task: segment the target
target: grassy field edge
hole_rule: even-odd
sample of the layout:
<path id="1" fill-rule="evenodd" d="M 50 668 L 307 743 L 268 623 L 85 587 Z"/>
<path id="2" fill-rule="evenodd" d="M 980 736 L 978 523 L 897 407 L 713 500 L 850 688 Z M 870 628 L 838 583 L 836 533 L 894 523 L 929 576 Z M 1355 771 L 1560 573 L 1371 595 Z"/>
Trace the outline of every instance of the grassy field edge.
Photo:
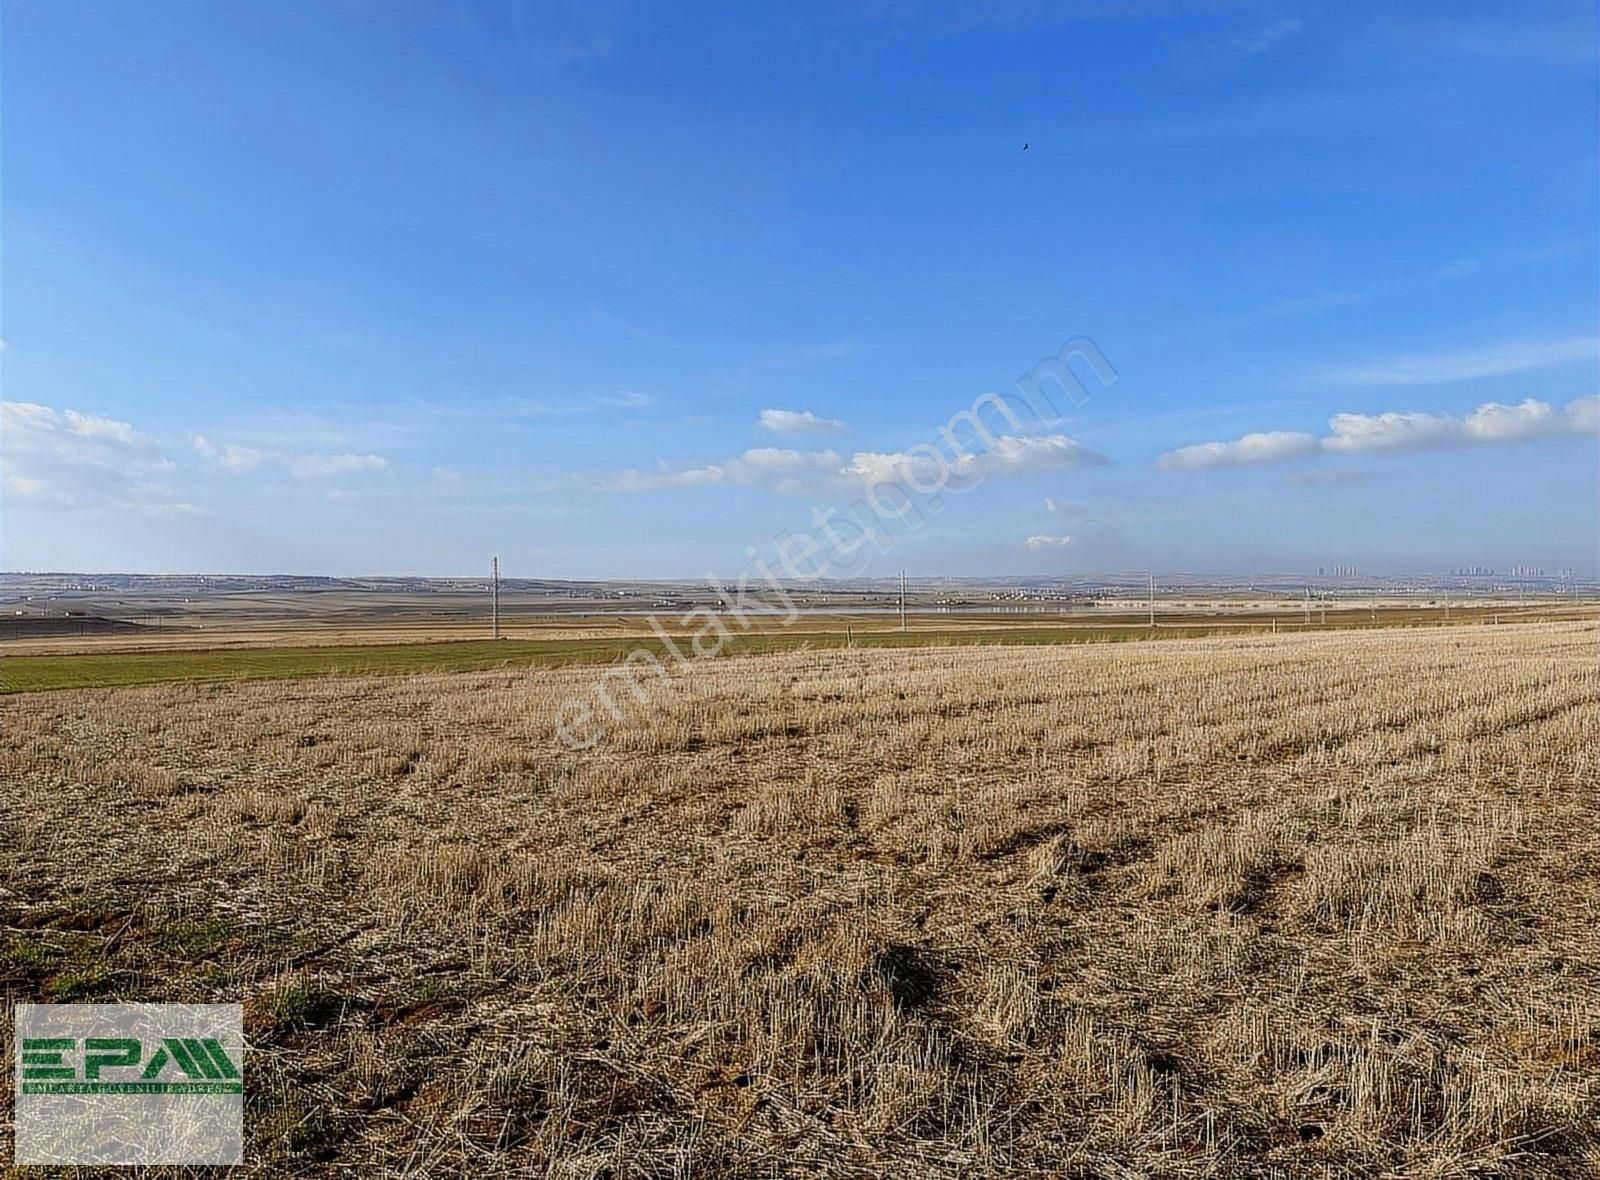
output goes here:
<path id="1" fill-rule="evenodd" d="M 622 636 L 607 639 L 469 640 L 284 647 L 174 649 L 149 651 L 0 656 L 0 695 L 192 681 L 274 680 L 312 677 L 452 673 L 523 667 L 536 668 L 612 664 L 641 648 L 664 660 L 671 658 L 662 639 Z M 888 630 L 841 632 L 733 632 L 718 650 L 717 657 L 856 647 L 1076 644 L 1163 640 L 1269 633 L 1270 623 L 1136 626 L 1018 626 L 1013 628 Z M 1301 624 L 1282 627 L 1283 633 L 1445 625 L 1472 626 L 1473 620 L 1454 624 L 1405 622 Z M 694 658 L 687 633 L 670 636 L 687 658 Z"/>

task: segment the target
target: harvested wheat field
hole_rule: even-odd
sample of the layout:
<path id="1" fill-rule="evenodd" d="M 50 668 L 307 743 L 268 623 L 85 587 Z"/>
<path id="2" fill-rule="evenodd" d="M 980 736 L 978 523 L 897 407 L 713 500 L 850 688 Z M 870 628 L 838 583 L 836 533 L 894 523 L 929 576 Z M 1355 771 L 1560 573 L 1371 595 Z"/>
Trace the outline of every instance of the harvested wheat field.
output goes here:
<path id="1" fill-rule="evenodd" d="M 247 1161 L 258 1172 L 548 1175 L 1581 1176 L 1600 1174 L 1600 682 L 1593 625 L 1565 623 L 1054 647 L 799 652 L 706 662 L 586 755 L 555 740 L 556 706 L 592 683 L 593 669 L 69 691 L 0 699 L 1 981 L 9 999 L 243 1001 L 248 1016 Z"/>

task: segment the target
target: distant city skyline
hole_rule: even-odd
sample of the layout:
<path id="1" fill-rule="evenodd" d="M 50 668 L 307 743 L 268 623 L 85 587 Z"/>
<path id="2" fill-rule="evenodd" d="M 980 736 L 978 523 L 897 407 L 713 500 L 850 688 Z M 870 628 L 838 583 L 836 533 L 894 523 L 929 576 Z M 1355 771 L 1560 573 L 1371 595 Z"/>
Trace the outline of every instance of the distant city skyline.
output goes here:
<path id="1" fill-rule="evenodd" d="M 1085 337 L 1116 371 L 1046 418 L 991 423 L 998 439 L 968 461 L 974 490 L 948 493 L 865 574 L 1043 575 L 1149 569 L 1243 576 L 1349 566 L 1373 576 L 1521 567 L 1600 575 L 1600 177 L 1593 5 L 1153 4 L 1061 9 L 958 3 L 862 13 L 847 5 L 740 14 L 689 6 L 221 6 L 182 2 L 141 9 L 7 3 L 0 413 L 0 570 L 468 576 L 498 554 L 508 577 L 694 579 L 735 573 L 829 511 L 847 512 L 871 479 L 917 479 L 953 416 Z"/>

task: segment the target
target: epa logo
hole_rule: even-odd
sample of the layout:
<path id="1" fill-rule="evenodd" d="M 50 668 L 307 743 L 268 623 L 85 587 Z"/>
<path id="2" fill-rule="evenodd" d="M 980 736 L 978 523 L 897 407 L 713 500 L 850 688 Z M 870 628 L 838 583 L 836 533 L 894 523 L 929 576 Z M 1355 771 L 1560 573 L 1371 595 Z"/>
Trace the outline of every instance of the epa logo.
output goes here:
<path id="1" fill-rule="evenodd" d="M 163 1038 L 148 1056 L 140 1039 L 129 1037 L 89 1037 L 82 1042 L 82 1076 L 66 1058 L 80 1048 L 72 1037 L 24 1038 L 21 1042 L 21 1093 L 26 1094 L 64 1093 L 81 1094 L 203 1093 L 210 1094 L 242 1093 L 241 1073 L 217 1038 Z M 135 1073 L 125 1072 L 142 1064 L 144 1069 Z"/>
<path id="2" fill-rule="evenodd" d="M 15 1162 L 20 1165 L 241 1164 L 245 1054 L 239 1005 L 88 1004 L 84 1005 L 18 1005 L 15 1009 Z"/>

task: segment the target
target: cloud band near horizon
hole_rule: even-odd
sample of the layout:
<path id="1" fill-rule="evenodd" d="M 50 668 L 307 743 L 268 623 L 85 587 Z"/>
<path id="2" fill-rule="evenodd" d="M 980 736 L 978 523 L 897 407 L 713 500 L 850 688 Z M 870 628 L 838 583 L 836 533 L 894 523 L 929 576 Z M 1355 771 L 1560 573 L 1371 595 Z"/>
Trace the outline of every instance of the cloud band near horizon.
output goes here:
<path id="1" fill-rule="evenodd" d="M 1378 414 L 1335 413 L 1329 420 L 1329 434 L 1322 436 L 1293 431 L 1253 432 L 1232 440 L 1209 441 L 1178 448 L 1159 455 L 1154 464 L 1162 470 L 1203 470 L 1288 461 L 1322 454 L 1429 450 L 1600 433 L 1600 395 L 1591 395 L 1573 400 L 1559 409 L 1545 401 L 1529 398 L 1513 405 L 1487 401 L 1465 416 L 1411 412 L 1390 412 Z"/>

